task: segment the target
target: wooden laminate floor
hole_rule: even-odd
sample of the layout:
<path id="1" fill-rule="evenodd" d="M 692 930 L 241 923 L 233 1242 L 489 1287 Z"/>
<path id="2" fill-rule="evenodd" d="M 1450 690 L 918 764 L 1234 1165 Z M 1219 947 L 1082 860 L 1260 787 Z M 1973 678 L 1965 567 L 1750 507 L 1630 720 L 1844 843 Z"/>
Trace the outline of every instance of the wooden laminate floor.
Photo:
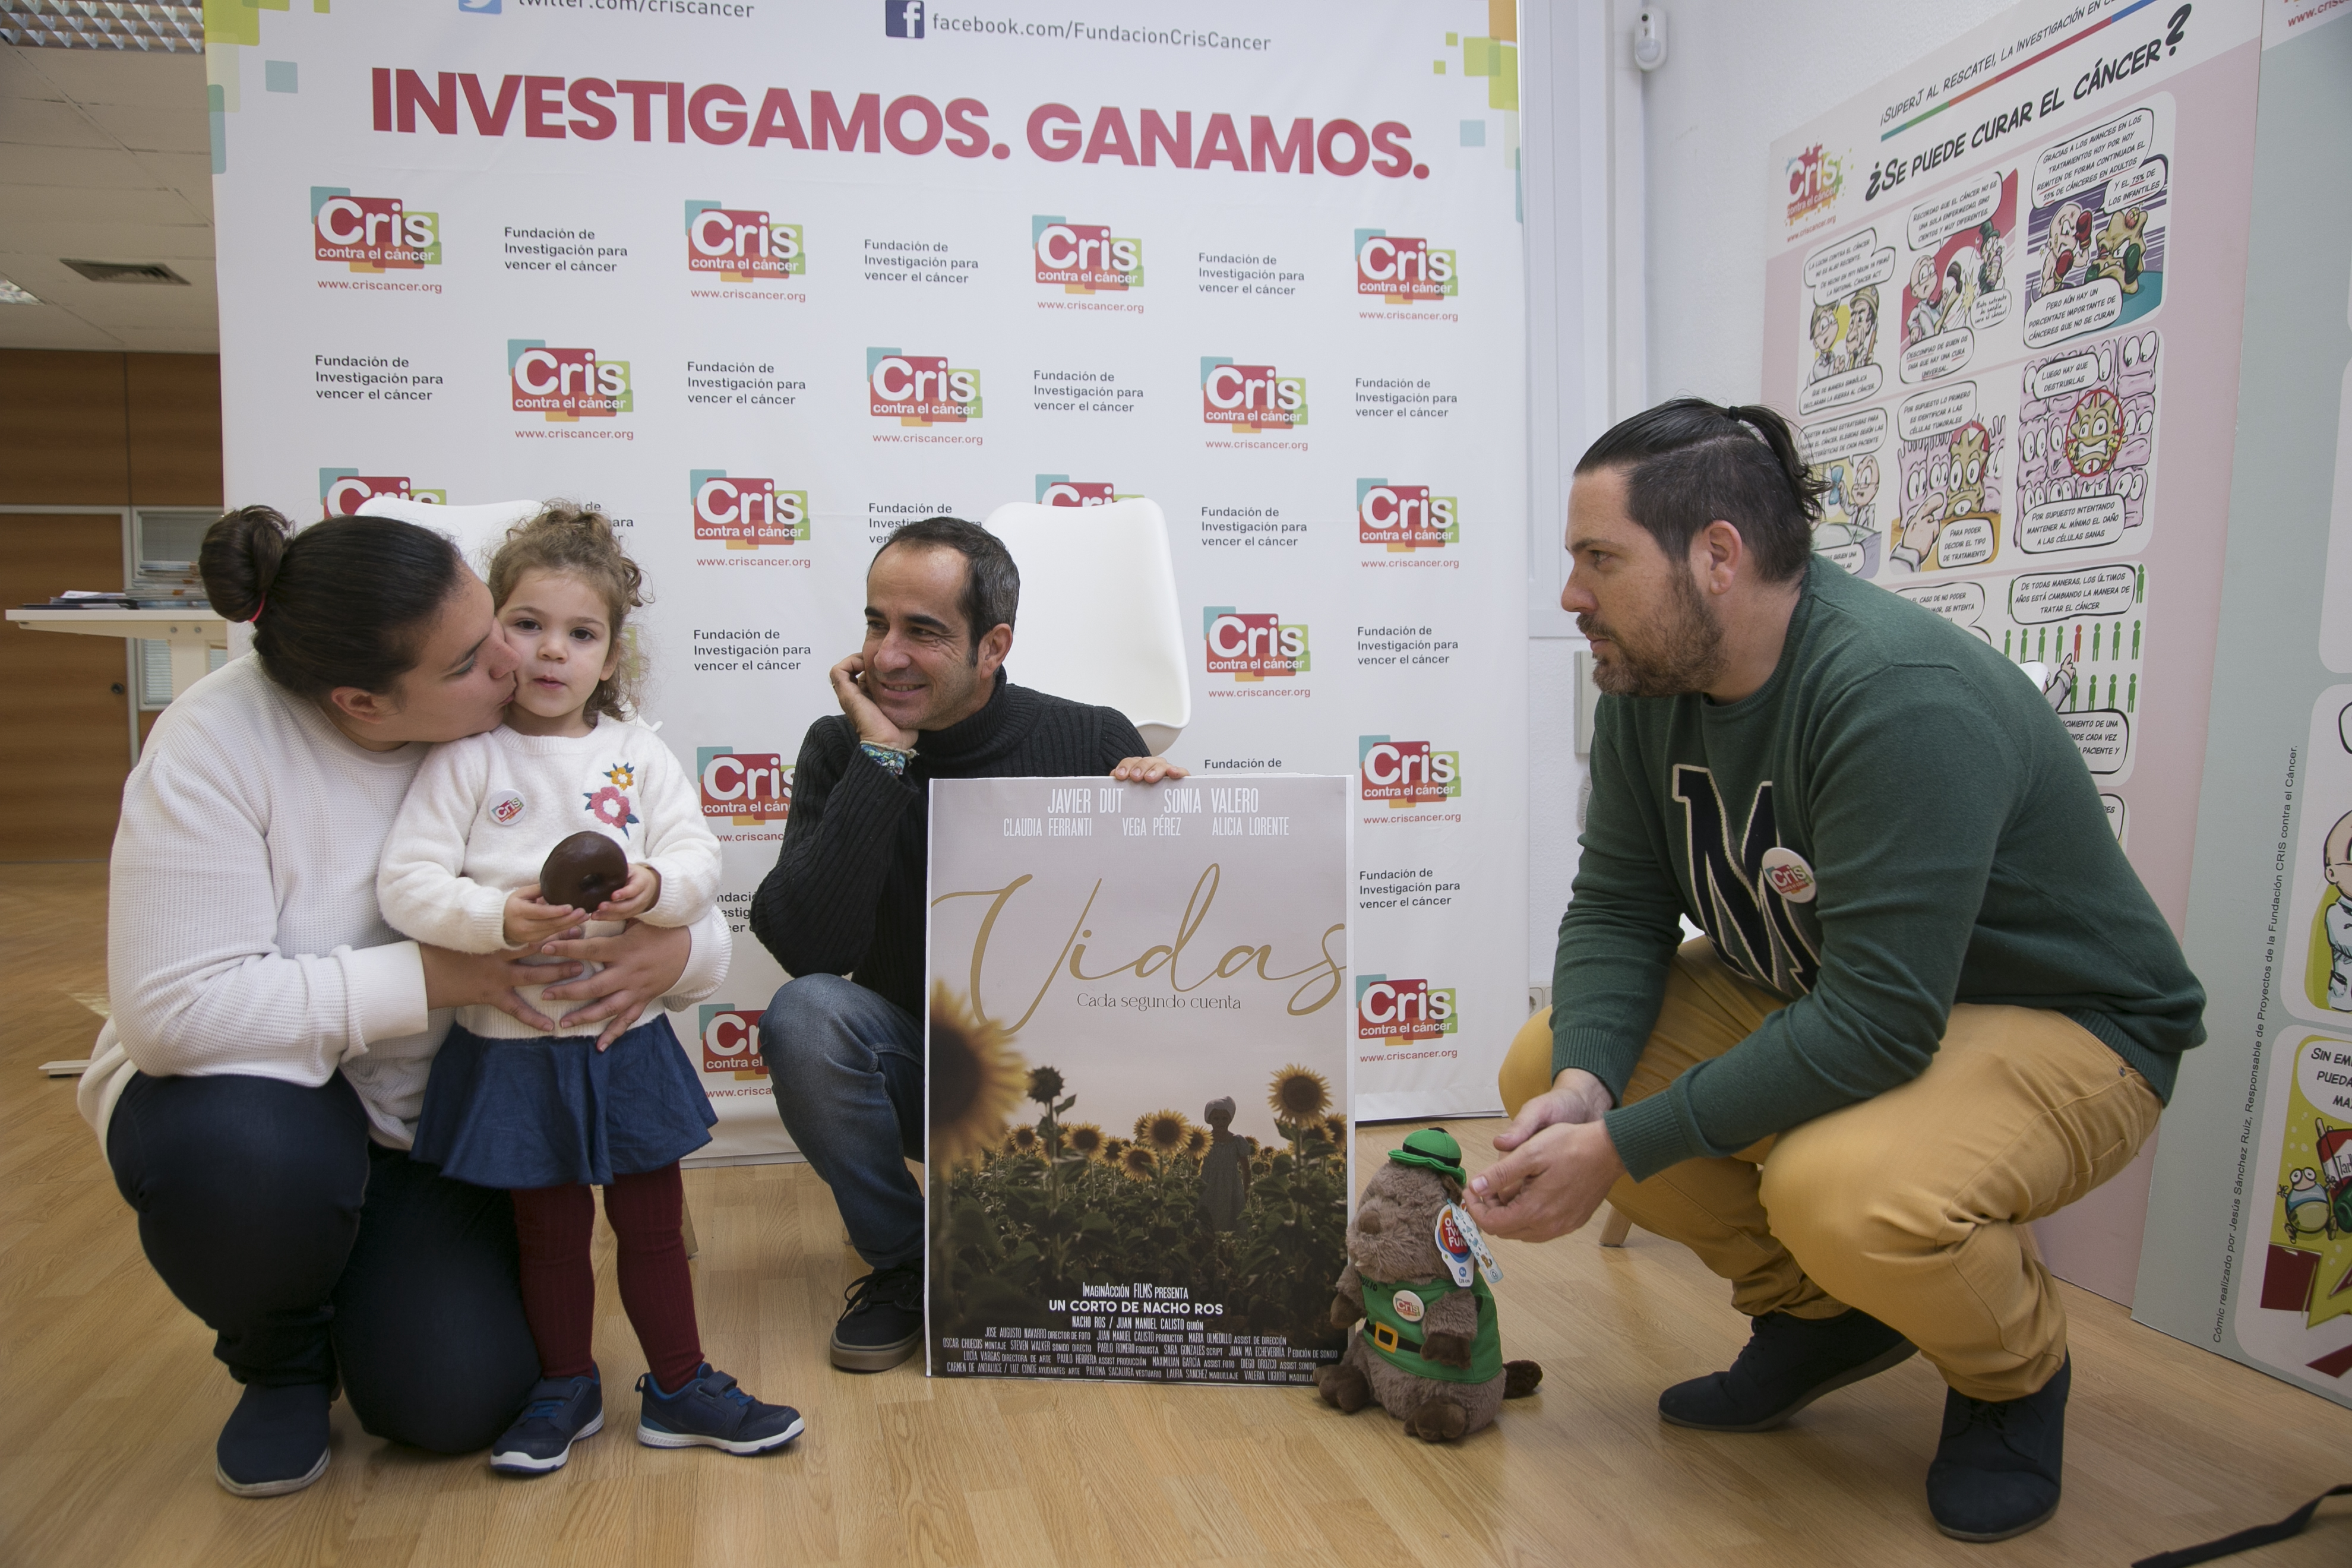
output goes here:
<path id="1" fill-rule="evenodd" d="M 1544 1363 L 1544 1389 L 1470 1441 L 1431 1449 L 1375 1410 L 1342 1418 L 1307 1392 L 926 1380 L 917 1364 L 862 1378 L 829 1370 L 823 1345 L 843 1287 L 859 1269 L 824 1188 L 798 1164 L 689 1173 L 687 1185 L 702 1241 L 697 1290 L 708 1352 L 761 1395 L 799 1405 L 810 1427 L 790 1452 L 756 1459 L 639 1447 L 626 1389 L 643 1365 L 612 1289 L 610 1235 L 600 1238 L 597 1352 L 621 1418 L 552 1478 L 525 1482 L 492 1477 L 479 1458 L 443 1458 L 386 1447 L 335 1408 L 333 1463 L 323 1481 L 291 1499 L 238 1501 L 213 1484 L 212 1440 L 237 1395 L 202 1329 L 149 1271 L 93 1139 L 72 1110 L 73 1081 L 38 1077 L 36 1063 L 85 1053 L 103 1006 L 103 867 L 0 866 L 0 1562 L 12 1565 L 339 1564 L 339 1568 L 460 1568 L 472 1564 L 1048 1564 L 1069 1568 L 1211 1563 L 1469 1568 L 1475 1564 L 2113 1564 L 2275 1517 L 2352 1473 L 2352 1413 L 2130 1322 L 2120 1307 L 2070 1289 L 2075 1363 L 2065 1505 L 2053 1524 L 2011 1544 L 1970 1548 L 1933 1534 L 1921 1491 L 1943 1391 L 1919 1360 L 1821 1403 L 1775 1435 L 1717 1436 L 1662 1426 L 1653 1401 L 1663 1384 L 1726 1364 L 1745 1336 L 1720 1288 L 1682 1250 L 1638 1231 L 1626 1249 L 1604 1253 L 1588 1233 L 1538 1248 L 1503 1244 L 1506 1352 Z M 2339 1503 L 2303 1539 L 2237 1560 L 2257 1568 L 2352 1562 L 2352 1519 Z M 1497 1123 L 1455 1124 L 1477 1164 Z M 1363 1131 L 1359 1154 L 1384 1152 L 1407 1128 Z"/>

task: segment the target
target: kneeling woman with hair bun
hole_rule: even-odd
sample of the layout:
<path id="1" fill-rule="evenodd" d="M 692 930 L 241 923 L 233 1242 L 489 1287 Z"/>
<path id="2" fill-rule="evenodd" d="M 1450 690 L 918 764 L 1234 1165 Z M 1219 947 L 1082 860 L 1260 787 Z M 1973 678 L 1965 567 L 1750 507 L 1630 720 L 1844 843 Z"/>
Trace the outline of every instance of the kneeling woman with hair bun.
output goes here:
<path id="1" fill-rule="evenodd" d="M 79 1093 L 158 1275 L 216 1333 L 215 1353 L 245 1390 L 216 1443 L 216 1479 L 237 1496 L 299 1490 L 328 1468 L 331 1405 L 339 1389 L 367 1432 L 441 1453 L 481 1450 L 514 1420 L 540 1370 L 519 1289 L 513 1207 L 504 1194 L 449 1180 L 409 1154 L 429 1070 L 455 1007 L 487 1005 L 541 1027 L 550 1021 L 518 988 L 542 984 L 572 1028 L 625 1026 L 649 1005 L 688 1006 L 722 980 L 730 947 L 723 918 L 540 944 L 553 969 L 401 939 L 379 912 L 376 873 L 387 834 L 431 745 L 494 729 L 515 692 L 517 665 L 484 587 L 446 537 L 404 522 L 364 516 L 327 521 L 293 534 L 278 514 L 259 506 L 229 513 L 207 532 L 199 563 L 214 608 L 254 626 L 254 649 L 180 695 L 161 717 L 126 785 L 110 873 L 110 1012 Z"/>

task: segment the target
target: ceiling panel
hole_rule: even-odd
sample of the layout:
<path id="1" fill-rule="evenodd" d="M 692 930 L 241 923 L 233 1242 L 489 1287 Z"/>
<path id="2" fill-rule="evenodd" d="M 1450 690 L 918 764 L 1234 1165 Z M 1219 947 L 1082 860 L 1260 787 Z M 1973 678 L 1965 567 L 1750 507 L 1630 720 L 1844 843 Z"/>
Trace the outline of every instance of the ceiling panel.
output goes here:
<path id="1" fill-rule="evenodd" d="M 203 57 L 131 50 L 0 47 L 0 273 L 42 299 L 37 306 L 0 306 L 0 346 L 183 353 L 217 350 L 210 201 L 210 151 Z M 191 287 L 92 283 L 61 267 L 65 257 L 121 262 L 163 262 L 191 281 Z"/>

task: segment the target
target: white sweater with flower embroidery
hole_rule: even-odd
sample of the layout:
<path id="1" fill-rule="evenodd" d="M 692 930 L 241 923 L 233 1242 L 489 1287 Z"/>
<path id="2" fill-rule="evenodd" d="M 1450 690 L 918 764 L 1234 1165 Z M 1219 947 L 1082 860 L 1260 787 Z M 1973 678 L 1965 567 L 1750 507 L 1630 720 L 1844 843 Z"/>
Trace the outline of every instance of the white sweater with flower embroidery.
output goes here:
<path id="1" fill-rule="evenodd" d="M 621 844 L 632 864 L 649 863 L 662 877 L 658 901 L 642 919 L 660 926 L 691 925 L 715 907 L 720 874 L 720 846 L 702 819 L 694 785 L 665 742 L 642 724 L 601 718 L 592 733 L 579 737 L 530 736 L 503 727 L 437 747 L 418 770 L 383 847 L 376 888 L 384 917 L 394 929 L 419 941 L 473 953 L 504 950 L 504 906 L 510 891 L 537 883 L 546 855 L 562 840 L 583 830 L 599 831 Z M 487 1037 L 535 1037 L 542 1033 L 492 1007 L 461 1009 L 457 1022 Z M 562 1023 L 532 986 L 523 995 Z M 619 931 L 618 923 L 593 922 L 592 936 Z"/>

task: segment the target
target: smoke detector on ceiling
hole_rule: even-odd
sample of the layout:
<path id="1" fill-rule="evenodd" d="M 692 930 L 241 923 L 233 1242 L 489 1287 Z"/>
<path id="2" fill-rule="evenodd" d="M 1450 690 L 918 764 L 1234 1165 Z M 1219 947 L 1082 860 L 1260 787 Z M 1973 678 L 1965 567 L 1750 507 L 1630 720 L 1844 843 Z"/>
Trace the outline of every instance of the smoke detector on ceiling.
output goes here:
<path id="1" fill-rule="evenodd" d="M 63 265 L 88 279 L 100 283 L 179 286 L 190 286 L 189 281 L 166 266 L 153 263 L 120 263 L 68 258 L 61 258 Z"/>

